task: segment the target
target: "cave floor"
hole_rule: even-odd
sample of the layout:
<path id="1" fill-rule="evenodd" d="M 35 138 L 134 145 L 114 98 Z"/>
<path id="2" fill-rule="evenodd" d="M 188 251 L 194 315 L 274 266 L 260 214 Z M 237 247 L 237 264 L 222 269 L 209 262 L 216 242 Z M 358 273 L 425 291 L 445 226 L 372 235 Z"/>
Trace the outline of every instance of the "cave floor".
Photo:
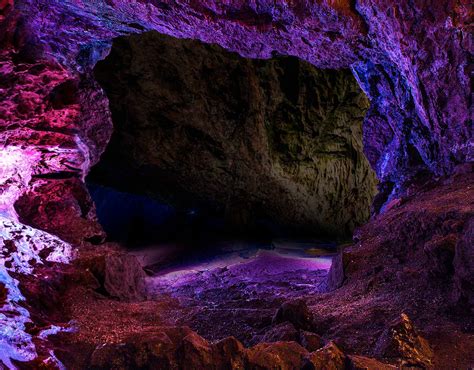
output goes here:
<path id="1" fill-rule="evenodd" d="M 272 318 L 280 305 L 285 301 L 318 294 L 326 290 L 327 272 L 331 264 L 331 256 L 312 256 L 308 253 L 318 253 L 314 250 L 304 250 L 279 248 L 275 250 L 244 248 L 237 252 L 222 254 L 210 259 L 187 266 L 170 269 L 150 278 L 150 288 L 157 300 L 164 295 L 177 300 L 181 309 L 173 312 L 173 325 L 188 325 L 199 334 L 210 340 L 218 340 L 230 336 L 234 336 L 247 346 L 264 341 L 266 333 L 272 325 Z"/>
<path id="2" fill-rule="evenodd" d="M 216 360 L 214 349 L 218 340 L 231 336 L 238 338 L 246 348 L 246 357 L 251 359 L 257 348 L 261 350 L 264 343 L 277 342 L 273 347 L 266 347 L 259 355 L 266 356 L 265 351 L 280 351 L 272 361 L 307 357 L 311 350 L 301 347 L 301 330 L 316 333 L 327 345 L 333 341 L 346 353 L 374 357 L 390 363 L 398 363 L 404 358 L 429 368 L 469 368 L 474 362 L 474 344 L 472 306 L 456 303 L 457 295 L 467 294 L 447 261 L 454 265 L 454 271 L 463 271 L 453 258 L 454 246 L 470 246 L 469 221 L 474 216 L 473 175 L 462 175 L 428 186 L 410 196 L 393 202 L 383 215 L 374 218 L 355 233 L 353 245 L 344 248 L 343 258 L 345 281 L 341 287 L 331 292 L 325 292 L 325 283 L 328 272 L 328 255 L 321 259 L 305 256 L 291 250 L 285 252 L 267 248 L 234 248 L 213 258 L 192 259 L 162 268 L 146 262 L 148 275 L 146 279 L 150 297 L 140 301 L 126 301 L 111 298 L 94 289 L 85 274 L 80 279 L 76 276 L 62 297 L 63 317 L 71 321 L 78 330 L 49 337 L 56 347 L 55 352 L 62 362 L 75 368 L 83 368 L 104 358 L 138 358 L 137 347 L 141 351 L 157 342 L 171 346 L 161 355 L 184 361 L 180 351 L 192 342 L 192 350 L 212 362 Z M 411 334 L 415 339 L 419 334 L 428 341 L 432 351 L 422 358 L 416 341 L 399 348 L 409 351 L 394 354 L 384 338 L 394 332 L 391 325 L 406 314 L 417 330 Z M 295 328 L 272 320 L 280 306 L 300 298 L 313 318 L 312 327 Z M 93 254 L 108 255 L 105 245 L 92 247 Z M 192 331 L 198 332 L 204 339 L 197 340 Z"/>
<path id="3" fill-rule="evenodd" d="M 249 346 L 270 339 L 264 335 L 272 328 L 272 319 L 280 305 L 286 301 L 315 295 L 325 291 L 327 277 L 334 251 L 314 244 L 312 248 L 299 248 L 294 245 L 281 243 L 277 248 L 267 245 L 262 248 L 243 243 L 232 242 L 219 249 L 221 253 L 197 255 L 164 268 L 153 265 L 155 272 L 149 270 L 146 280 L 148 299 L 140 302 L 124 302 L 104 297 L 99 293 L 88 290 L 71 292 L 69 297 L 73 314 L 86 342 L 119 342 L 132 333 L 141 333 L 163 326 L 187 326 L 209 340 L 218 340 L 231 336 L 235 337 L 245 345 Z M 146 252 L 133 252 L 142 262 L 151 257 Z M 112 318 L 114 325 L 109 325 Z M 83 297 L 78 301 L 77 296 Z"/>

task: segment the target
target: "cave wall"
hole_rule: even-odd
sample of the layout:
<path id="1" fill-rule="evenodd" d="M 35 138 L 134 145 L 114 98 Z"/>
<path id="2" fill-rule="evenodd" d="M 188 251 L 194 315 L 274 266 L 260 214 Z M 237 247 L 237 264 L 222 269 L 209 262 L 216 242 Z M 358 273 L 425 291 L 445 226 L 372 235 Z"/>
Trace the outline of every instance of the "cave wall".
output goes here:
<path id="1" fill-rule="evenodd" d="M 269 58 L 275 55 L 294 55 L 321 68 L 351 68 L 372 103 L 364 125 L 364 150 L 381 183 L 382 197 L 377 203 L 383 205 L 386 200 L 408 192 L 412 183 L 423 173 L 430 177 L 451 174 L 458 166 L 473 160 L 470 78 L 472 54 L 472 13 L 468 0 L 419 0 L 400 2 L 388 0 L 331 1 L 276 1 L 148 0 L 2 0 L 0 7 L 0 240 L 15 249 L 3 248 L 0 254 L 0 291 L 6 290 L 7 298 L 3 307 L 10 313 L 1 317 L 3 327 L 9 328 L 1 339 L 6 344 L 1 355 L 26 360 L 35 358 L 35 348 L 41 347 L 41 341 L 33 343 L 24 326 L 29 314 L 18 288 L 17 276 L 31 274 L 33 267 L 49 261 L 67 262 L 65 250 L 71 249 L 48 232 L 79 245 L 85 239 L 100 240 L 101 230 L 95 219 L 95 211 L 84 189 L 83 179 L 105 148 L 113 130 L 107 98 L 92 76 L 93 65 L 107 55 L 114 37 L 153 30 L 176 37 L 198 39 L 207 43 L 216 43 L 245 57 Z M 20 202 L 15 209 L 16 200 L 26 196 L 35 202 Z M 468 274 L 460 273 L 457 278 L 460 286 Z M 48 253 L 40 253 L 40 247 L 49 245 Z M 47 364 L 55 364 L 54 357 L 49 357 Z M 455 258 L 465 261 L 464 253 Z M 48 231 L 42 232 L 23 223 Z M 59 188 L 62 196 L 54 196 Z"/>
<path id="2" fill-rule="evenodd" d="M 341 1 L 295 2 L 273 1 L 241 2 L 201 1 L 189 2 L 106 0 L 102 1 L 16 0 L 12 6 L 8 1 L 2 8 L 1 36 L 3 77 L 2 100 L 6 101 L 1 114 L 2 142 L 4 147 L 20 146 L 21 155 L 28 158 L 28 169 L 22 168 L 21 181 L 16 178 L 3 186 L 10 189 L 0 201 L 13 218 L 18 210 L 22 220 L 32 222 L 22 215 L 32 212 L 13 209 L 12 202 L 24 193 L 41 200 L 35 204 L 50 204 L 48 192 L 29 185 L 27 179 L 40 168 L 47 182 L 57 183 L 58 172 L 69 171 L 71 177 L 81 180 L 105 148 L 112 128 L 107 99 L 91 75 L 92 66 L 109 52 L 112 39 L 117 36 L 154 29 L 165 34 L 216 43 L 243 56 L 257 58 L 268 58 L 275 54 L 294 55 L 321 68 L 351 68 L 372 103 L 364 124 L 364 150 L 381 183 L 381 197 L 376 201 L 377 209 L 389 199 L 405 193 L 421 174 L 429 177 L 450 174 L 457 165 L 472 160 L 472 123 L 469 112 L 470 98 L 468 84 L 472 37 L 468 27 L 469 11 L 468 4 L 465 0 L 421 1 L 394 4 L 388 0 Z M 36 209 L 43 215 L 36 218 L 34 225 L 79 241 L 82 237 L 80 229 L 87 228 L 91 236 L 99 233 L 93 224 L 94 213 L 66 185 L 64 191 L 71 193 L 73 213 L 68 206 L 67 225 L 87 223 L 77 229 L 77 238 L 49 224 L 53 215 L 63 213 L 64 207 L 54 204 Z M 51 91 L 69 79 L 81 88 L 71 91 L 75 105 L 61 108 L 48 103 Z M 40 89 L 34 104 L 24 104 L 32 99 L 31 93 L 17 95 L 17 86 L 12 82 L 15 78 L 26 79 L 30 85 L 29 90 Z M 34 77 L 38 63 L 61 77 L 45 83 Z M 67 151 L 55 151 L 53 155 L 47 154 L 52 146 L 46 139 L 57 140 L 66 131 Z M 71 169 L 57 168 L 72 159 L 75 163 Z M 42 113 L 36 112 L 38 105 L 46 106 Z M 36 135 L 25 134 L 33 126 Z"/>
<path id="3" fill-rule="evenodd" d="M 290 230 L 313 234 L 350 235 L 354 227 L 368 219 L 377 180 L 362 151 L 362 121 L 370 104 L 349 70 L 320 70 L 296 58 L 281 57 L 268 60 L 245 59 L 214 45 L 207 45 L 197 41 L 176 39 L 153 32 L 143 34 L 116 39 L 108 57 L 96 65 L 95 77 L 104 89 L 109 99 L 114 123 L 114 132 L 102 159 L 88 177 L 92 181 L 126 191 L 154 195 L 182 207 L 207 206 L 223 214 L 229 226 L 244 230 L 254 227 L 257 220 L 266 220 Z"/>

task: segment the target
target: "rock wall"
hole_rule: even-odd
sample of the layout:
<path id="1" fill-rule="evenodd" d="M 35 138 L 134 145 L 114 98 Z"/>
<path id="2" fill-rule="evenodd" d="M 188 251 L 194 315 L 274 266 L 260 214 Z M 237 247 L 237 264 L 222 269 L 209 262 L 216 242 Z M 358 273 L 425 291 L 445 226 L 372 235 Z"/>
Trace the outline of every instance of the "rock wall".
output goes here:
<path id="1" fill-rule="evenodd" d="M 47 135 L 59 139 L 58 127 L 68 127 L 69 144 L 67 152 L 61 153 L 55 163 L 65 163 L 64 157 L 75 157 L 73 177 L 82 178 L 104 150 L 112 128 L 106 98 L 91 76 L 91 70 L 95 63 L 107 55 L 113 38 L 120 35 L 154 30 L 180 38 L 192 38 L 220 45 L 245 57 L 268 58 L 275 54 L 296 56 L 321 68 L 351 68 L 371 101 L 371 107 L 364 123 L 364 150 L 381 183 L 381 195 L 375 204 L 377 210 L 389 199 L 404 193 L 417 178 L 450 174 L 455 166 L 472 160 L 472 121 L 470 116 L 469 69 L 468 61 L 472 52 L 472 34 L 469 30 L 469 6 L 465 0 L 422 1 L 394 5 L 390 0 L 364 0 L 354 4 L 348 1 L 288 2 L 258 1 L 252 3 L 211 1 L 141 1 L 109 0 L 105 1 L 16 0 L 2 3 L 1 25 L 2 69 L 8 78 L 2 77 L 4 107 L 20 106 L 20 111 L 2 112 L 1 122 L 4 147 L 15 145 L 37 149 L 40 145 L 32 138 Z M 49 104 L 50 93 L 68 80 L 72 80 L 66 90 L 78 85 L 75 102 L 66 109 L 62 103 Z M 27 89 L 43 88 L 33 104 L 24 104 L 33 97 L 11 93 L 14 78 L 26 79 L 32 85 Z M 42 168 L 49 181 L 58 176 L 58 168 L 51 164 L 50 157 L 42 149 L 37 158 L 30 160 L 33 168 Z M 45 83 L 32 80 L 37 63 L 47 65 L 47 70 L 57 70 L 61 77 Z M 90 219 L 93 212 L 79 212 L 73 219 Z M 47 225 L 52 213 L 41 223 L 35 222 L 36 226 L 55 231 Z M 41 133 L 35 135 L 24 135 L 26 125 Z M 35 111 L 42 104 L 47 108 L 44 112 Z M 58 113 L 57 119 L 45 111 Z M 59 113 L 53 108 L 62 105 Z M 23 188 L 15 197 L 27 190 Z"/>
<path id="2" fill-rule="evenodd" d="M 76 191 L 92 165 L 97 162 L 110 137 L 112 125 L 106 97 L 92 76 L 93 65 L 107 55 L 114 37 L 151 30 L 177 37 L 198 39 L 207 43 L 216 43 L 245 57 L 268 58 L 275 54 L 296 56 L 321 68 L 351 68 L 371 101 L 371 107 L 364 124 L 364 150 L 381 183 L 382 195 L 376 203 L 380 207 L 389 199 L 407 192 L 420 175 L 431 177 L 451 174 L 456 166 L 473 160 L 471 94 L 469 86 L 473 45 L 470 4 L 467 0 L 426 0 L 395 2 L 389 0 L 331 1 L 274 1 L 150 0 L 2 0 L 0 6 L 0 212 L 4 220 L 0 236 L 4 246 L 12 230 L 19 231 L 34 256 L 38 254 L 34 239 L 26 236 L 28 227 L 19 223 L 18 219 L 74 242 L 100 239 L 100 230 L 85 192 Z M 27 308 L 15 316 L 8 307 L 20 301 L 13 276 L 19 279 L 29 274 L 14 264 L 1 271 L 3 296 L 8 296 L 2 306 L 15 330 L 2 334 L 2 343 L 12 343 L 6 358 L 32 358 L 41 342 L 27 342 L 28 352 L 23 351 L 17 340 L 26 334 L 24 325 L 19 323 L 18 317 L 28 317 Z M 467 269 L 463 269 L 455 275 L 461 300 L 472 301 L 462 291 Z M 5 249 L 3 258 L 17 260 L 21 255 L 18 251 Z M 53 236 L 39 232 L 38 243 L 47 243 Z M 456 265 L 461 266 L 466 254 L 461 249 L 456 256 Z M 36 201 L 20 203 L 14 207 L 17 200 L 25 195 Z M 45 363 L 51 364 L 55 357 L 51 353 Z M 59 187 L 64 196 L 55 197 Z"/>
<path id="3" fill-rule="evenodd" d="M 95 68 L 95 77 L 104 89 L 109 99 L 114 123 L 114 133 L 101 161 L 90 174 L 90 180 L 123 190 L 158 196 L 189 209 L 203 205 L 223 213 L 230 226 L 246 229 L 263 219 L 293 230 L 349 236 L 355 226 L 367 221 L 376 183 L 375 176 L 362 152 L 362 122 L 369 104 L 349 70 L 320 70 L 295 58 L 275 58 L 268 60 L 250 60 L 225 51 L 220 47 L 191 40 L 180 40 L 153 32 L 115 39 L 110 55 Z"/>

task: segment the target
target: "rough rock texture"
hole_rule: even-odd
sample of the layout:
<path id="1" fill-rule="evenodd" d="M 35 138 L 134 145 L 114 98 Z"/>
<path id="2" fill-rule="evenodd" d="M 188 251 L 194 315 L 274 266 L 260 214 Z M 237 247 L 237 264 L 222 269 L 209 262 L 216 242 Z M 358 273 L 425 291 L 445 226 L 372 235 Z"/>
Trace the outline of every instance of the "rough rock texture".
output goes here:
<path id="1" fill-rule="evenodd" d="M 462 304 L 474 310 L 474 241 L 474 216 L 465 225 L 462 235 L 456 245 L 455 254 L 453 263 L 455 284 L 455 298 Z"/>
<path id="2" fill-rule="evenodd" d="M 290 361 L 299 365 L 320 368 L 321 364 L 340 366 L 342 356 L 344 368 L 394 368 L 385 362 L 410 364 L 407 358 L 419 352 L 421 342 L 429 344 L 431 366 L 436 369 L 472 367 L 474 350 L 472 314 L 467 307 L 450 298 L 455 284 L 455 270 L 444 276 L 434 275 L 429 267 L 438 261 L 425 251 L 424 246 L 440 235 L 458 235 L 460 239 L 473 213 L 473 175 L 454 177 L 426 188 L 411 197 L 401 199 L 383 214 L 373 219 L 358 232 L 356 244 L 346 248 L 347 262 L 344 266 L 345 279 L 341 287 L 329 293 L 322 293 L 320 262 L 306 259 L 276 258 L 268 251 L 256 258 L 241 258 L 241 263 L 231 260 L 224 265 L 210 265 L 202 270 L 193 266 L 182 266 L 176 272 L 172 269 L 147 278 L 155 299 L 137 302 L 113 299 L 97 287 L 97 282 L 90 272 L 80 266 L 82 258 L 87 258 L 83 250 L 72 266 L 75 272 L 69 276 L 66 292 L 60 296 L 64 322 L 74 320 L 78 331 L 51 336 L 49 347 L 68 368 L 89 368 L 92 360 L 99 368 L 115 361 L 126 368 L 134 368 L 148 361 L 152 365 L 159 357 L 166 368 L 177 368 L 167 364 L 182 364 L 184 358 L 188 369 L 194 364 L 221 364 L 222 358 L 246 359 L 246 352 L 255 364 L 270 369 L 287 366 Z M 91 255 L 112 254 L 107 249 L 90 246 Z M 311 323 L 313 332 L 299 330 L 299 339 L 295 334 L 296 329 L 290 320 L 305 328 Z M 303 339 L 312 336 L 321 341 L 311 349 Z M 183 340 L 193 329 L 206 340 L 192 334 L 186 341 L 186 358 L 183 354 Z M 225 339 L 227 350 L 216 351 L 214 345 Z M 407 313 L 409 325 L 398 325 L 402 313 Z M 239 343 L 226 337 L 234 336 L 245 346 L 243 356 Z M 272 318 L 280 316 L 282 323 L 272 322 Z M 46 310 L 42 320 L 50 320 Z M 273 343 L 262 344 L 263 338 Z M 36 302 L 28 294 L 28 302 Z"/>
<path id="3" fill-rule="evenodd" d="M 5 258 L 17 262 L 28 256 L 32 262 L 41 260 L 39 254 L 55 237 L 19 223 L 16 216 L 29 223 L 14 207 L 16 200 L 28 192 L 42 214 L 41 203 L 51 200 L 50 186 L 36 187 L 37 181 L 54 184 L 64 181 L 64 177 L 82 179 L 104 150 L 112 128 L 106 97 L 92 77 L 91 70 L 96 61 L 105 58 L 114 37 L 153 29 L 178 37 L 213 42 L 247 57 L 269 58 L 273 54 L 295 55 L 322 68 L 352 68 L 371 102 L 371 108 L 364 125 L 365 151 L 381 182 L 382 193 L 374 206 L 388 213 L 363 228 L 346 274 L 348 283 L 324 297 L 311 297 L 328 329 L 326 336 L 342 338 L 345 345 L 356 352 L 366 352 L 389 318 L 395 318 L 406 308 L 417 326 L 423 328 L 435 354 L 434 366 L 472 368 L 472 334 L 459 306 L 449 307 L 446 299 L 453 290 L 451 273 L 443 281 L 435 276 L 445 269 L 437 265 L 450 257 L 451 241 L 440 243 L 440 253 L 432 253 L 434 243 L 422 250 L 425 244 L 441 233 L 460 235 L 472 211 L 472 176 L 466 174 L 451 184 L 435 184 L 438 188 L 406 201 L 396 201 L 400 194 L 418 194 L 412 184 L 425 180 L 427 175 L 451 174 L 456 165 L 473 160 L 469 80 L 472 45 L 469 2 L 464 0 L 425 0 L 394 3 L 389 0 L 291 2 L 258 0 L 253 2 L 235 1 L 85 0 L 0 0 L 0 147 L 0 212 L 9 226 L 2 229 L 2 243 L 11 238 L 3 234 L 13 227 L 29 254 L 5 248 Z M 7 322 L 2 332 L 2 361 L 9 366 L 11 359 L 28 360 L 39 355 L 32 367 L 56 366 L 55 355 L 40 337 L 33 341 L 22 323 L 35 308 L 22 301 L 19 289 L 41 266 L 20 269 L 10 267 L 2 260 L 1 278 L 7 297 L 1 309 L 9 314 L 0 317 Z M 70 222 L 60 225 L 76 230 L 73 240 L 83 240 L 85 235 L 95 236 L 93 212 L 79 212 L 72 195 L 66 197 L 76 210 L 65 212 Z M 469 302 L 469 285 L 464 284 L 467 270 L 458 247 L 454 269 L 456 302 Z M 60 231 L 37 218 L 36 213 L 24 209 L 26 215 L 35 215 L 35 224 L 55 234 Z M 54 206 L 45 214 L 45 221 L 60 217 L 66 208 Z M 43 322 L 35 317 L 34 336 L 39 337 L 37 328 L 53 322 L 44 311 Z M 66 266 L 52 263 L 45 267 L 65 273 Z M 59 247 L 59 260 L 66 263 L 67 248 Z M 85 221 L 83 233 L 72 225 Z"/>
<path id="4" fill-rule="evenodd" d="M 413 6 L 405 2 L 394 7 L 388 0 L 361 1 L 354 6 L 347 1 L 310 3 L 300 2 L 291 3 L 258 1 L 254 3 L 199 1 L 193 3 L 153 1 L 47 1 L 19 0 L 12 6 L 10 0 L 2 6 L 1 40 L 2 50 L 2 106 L 1 121 L 3 146 L 11 148 L 20 145 L 30 167 L 21 169 L 20 177 L 26 179 L 34 172 L 40 172 L 43 181 L 54 182 L 58 176 L 84 176 L 105 148 L 112 129 L 106 98 L 91 76 L 91 67 L 108 53 L 113 37 L 153 29 L 173 36 L 194 38 L 219 44 L 246 57 L 268 58 L 275 54 L 295 55 L 319 67 L 330 68 L 351 68 L 371 101 L 371 108 L 364 125 L 364 141 L 365 153 L 381 182 L 381 194 L 374 208 L 379 209 L 390 195 L 408 191 L 411 180 L 424 173 L 449 174 L 456 164 L 472 160 L 472 123 L 469 116 L 468 59 L 472 37 L 467 22 L 469 15 L 467 2 L 450 0 L 439 2 L 422 1 Z M 13 191 L 8 198 L 9 208 L 24 191 L 35 191 L 32 186 L 12 178 Z M 94 216 L 89 212 L 71 214 L 69 226 Z M 35 197 L 47 203 L 51 192 L 42 189 Z M 48 223 L 36 220 L 34 224 L 50 230 Z M 61 206 L 43 218 L 50 219 L 55 211 L 61 217 Z M 98 234 L 95 230 L 87 232 L 91 237 Z"/>
<path id="5" fill-rule="evenodd" d="M 331 342 L 324 347 L 310 354 L 306 358 L 306 360 L 303 366 L 303 369 L 324 369 L 337 370 L 345 368 L 346 357 L 344 353 L 339 349 L 335 343 Z"/>
<path id="6" fill-rule="evenodd" d="M 375 176 L 362 152 L 362 121 L 369 103 L 349 71 L 318 70 L 309 64 L 293 58 L 279 58 L 266 61 L 243 59 L 216 46 L 209 46 L 193 40 L 179 40 L 153 32 L 115 40 L 109 56 L 95 67 L 95 77 L 108 95 L 114 123 L 114 133 L 100 163 L 92 172 L 89 178 L 111 187 L 161 196 L 172 202 L 181 202 L 189 208 L 201 203 L 211 205 L 222 212 L 230 225 L 245 229 L 261 218 L 289 228 L 331 234 L 350 234 L 355 226 L 367 220 L 376 184 Z"/>
<path id="7" fill-rule="evenodd" d="M 427 246 L 433 246 L 435 240 L 448 237 L 455 239 L 454 245 L 462 246 L 465 238 L 471 246 L 474 241 L 467 231 L 474 215 L 474 175 L 464 173 L 436 183 L 432 183 L 414 195 L 400 199 L 383 214 L 374 218 L 355 233 L 356 244 L 345 249 L 344 281 L 341 287 L 325 295 L 311 297 L 306 304 L 315 312 L 315 325 L 343 348 L 351 348 L 359 355 L 375 355 L 377 346 L 383 334 L 391 333 L 402 342 L 401 348 L 418 351 L 420 347 L 415 335 L 409 334 L 405 336 L 392 331 L 390 323 L 400 319 L 402 312 L 407 315 L 429 345 L 434 356 L 431 360 L 435 368 L 472 366 L 473 336 L 472 306 L 459 297 L 469 297 L 471 293 L 470 286 L 459 284 L 457 276 L 463 276 L 469 269 L 454 262 L 455 254 L 450 254 L 451 260 L 446 260 L 449 254 L 440 259 L 437 254 L 427 253 Z M 441 275 L 437 273 L 443 268 L 447 271 Z M 398 358 L 403 359 L 399 351 Z"/>
<path id="8" fill-rule="evenodd" d="M 329 68 L 351 67 L 372 102 L 372 108 L 366 121 L 364 133 L 366 152 L 379 177 L 386 186 L 386 198 L 393 190 L 404 191 L 415 174 L 426 170 L 436 174 L 450 173 L 456 164 L 472 159 L 472 123 L 469 116 L 469 73 L 468 58 L 473 40 L 468 28 L 469 10 L 465 0 L 421 1 L 414 5 L 407 3 L 394 5 L 388 0 L 364 0 L 354 5 L 348 1 L 296 2 L 292 3 L 259 1 L 249 4 L 243 2 L 197 1 L 192 3 L 159 1 L 48 1 L 44 7 L 42 1 L 19 0 L 13 8 L 6 6 L 3 38 L 14 46 L 17 60 L 55 60 L 66 66 L 71 78 L 77 78 L 77 71 L 87 76 L 91 66 L 107 53 L 112 37 L 125 33 L 134 33 L 152 29 L 178 37 L 187 37 L 220 44 L 224 47 L 248 57 L 267 58 L 275 54 L 295 55 L 320 67 Z M 85 130 L 84 118 L 93 116 L 95 122 L 101 121 L 105 130 L 110 129 L 107 117 L 88 107 L 105 101 L 100 98 L 81 105 L 87 107 L 76 121 L 75 126 Z M 96 140 L 86 141 L 86 145 L 101 144 L 94 150 L 100 154 L 107 134 L 99 131 Z"/>
<path id="9" fill-rule="evenodd" d="M 382 357 L 400 361 L 402 366 L 415 366 L 427 368 L 432 366 L 433 353 L 428 343 L 417 331 L 410 319 L 406 314 L 402 314 L 400 318 L 391 324 L 382 335 L 377 344 L 375 351 Z"/>
<path id="10" fill-rule="evenodd" d="M 97 290 L 109 297 L 116 299 L 128 301 L 143 301 L 146 297 L 145 274 L 136 257 L 130 254 L 124 253 L 116 248 L 108 248 L 104 245 L 101 245 L 101 254 L 82 252 L 76 263 L 84 269 L 91 272 L 97 281 Z"/>

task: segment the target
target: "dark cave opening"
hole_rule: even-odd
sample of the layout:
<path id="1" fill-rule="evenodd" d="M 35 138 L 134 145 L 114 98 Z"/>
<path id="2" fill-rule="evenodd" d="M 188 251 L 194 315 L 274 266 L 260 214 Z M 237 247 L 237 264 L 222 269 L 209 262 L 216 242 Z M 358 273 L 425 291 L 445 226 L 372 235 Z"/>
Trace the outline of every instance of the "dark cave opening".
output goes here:
<path id="1" fill-rule="evenodd" d="M 98 164 L 93 167 L 86 180 L 91 195 L 96 205 L 97 216 L 109 239 L 133 247 L 173 242 L 196 245 L 227 239 L 245 239 L 269 244 L 275 237 L 305 240 L 347 240 L 355 227 L 368 219 L 377 179 L 362 151 L 362 121 L 370 104 L 349 70 L 320 70 L 294 57 L 279 57 L 268 60 L 247 59 L 218 47 L 193 40 L 176 39 L 152 32 L 115 39 L 109 56 L 95 66 L 94 75 L 108 96 L 114 124 L 112 137 Z"/>

